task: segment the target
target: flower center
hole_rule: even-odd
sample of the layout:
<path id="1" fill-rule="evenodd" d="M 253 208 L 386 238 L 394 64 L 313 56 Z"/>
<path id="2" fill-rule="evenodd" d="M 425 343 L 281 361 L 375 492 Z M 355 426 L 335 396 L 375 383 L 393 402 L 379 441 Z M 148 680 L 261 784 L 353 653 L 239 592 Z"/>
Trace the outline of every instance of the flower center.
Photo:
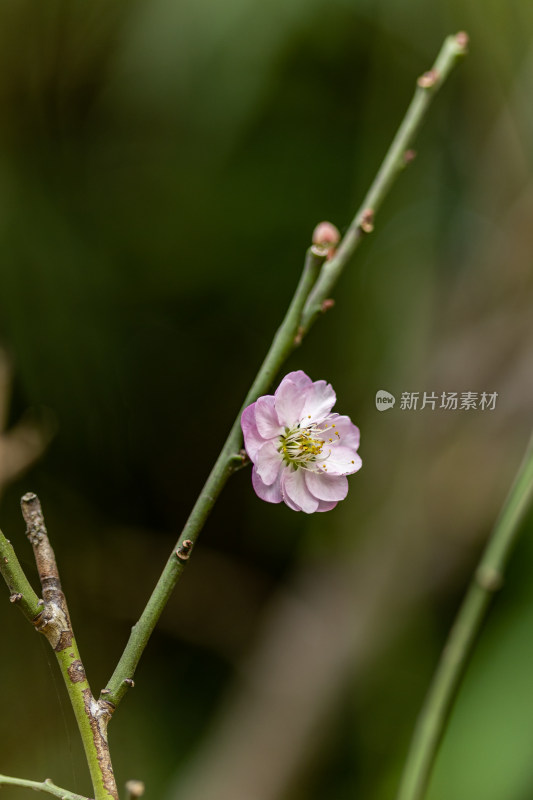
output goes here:
<path id="1" fill-rule="evenodd" d="M 300 423 L 293 429 L 286 428 L 284 434 L 280 436 L 278 450 L 286 464 L 296 469 L 301 468 L 313 471 L 320 471 L 312 466 L 317 461 L 328 457 L 321 454 L 326 440 L 322 438 L 328 428 L 323 422 L 321 428 L 317 423 L 303 428 Z"/>

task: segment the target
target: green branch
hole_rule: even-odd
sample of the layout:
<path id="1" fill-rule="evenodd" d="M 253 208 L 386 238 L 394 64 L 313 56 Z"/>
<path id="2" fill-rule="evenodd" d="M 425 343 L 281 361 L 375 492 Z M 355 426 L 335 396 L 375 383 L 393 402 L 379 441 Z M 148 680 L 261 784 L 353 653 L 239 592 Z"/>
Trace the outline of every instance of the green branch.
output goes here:
<path id="1" fill-rule="evenodd" d="M 0 775 L 0 786 L 5 785 L 18 786 L 24 788 L 29 788 L 33 790 L 50 794 L 61 800 L 89 800 L 83 796 L 72 792 L 55 785 L 49 778 L 41 782 L 28 780 Z"/>
<path id="2" fill-rule="evenodd" d="M 133 627 L 126 647 L 114 672 L 100 698 L 116 707 L 133 683 L 133 675 L 151 634 L 187 562 L 192 548 L 219 495 L 230 475 L 236 470 L 235 457 L 242 444 L 240 422 L 241 410 L 268 390 L 277 373 L 293 349 L 300 344 L 317 314 L 324 310 L 323 303 L 356 247 L 362 231 L 371 230 L 373 216 L 400 169 L 406 165 L 405 150 L 419 128 L 432 96 L 448 75 L 457 59 L 466 52 L 467 37 L 464 33 L 446 39 L 432 71 L 424 74 L 419 80 L 419 86 L 398 133 L 366 198 L 363 208 L 355 218 L 339 246 L 336 255 L 322 267 L 327 251 L 313 247 L 308 250 L 304 271 L 286 316 L 247 396 L 218 458 L 195 504 L 178 541 L 138 622 Z"/>
<path id="3" fill-rule="evenodd" d="M 431 772 L 450 712 L 475 641 L 485 616 L 493 593 L 501 587 L 505 567 L 520 529 L 520 524 L 533 498 L 533 436 L 528 450 L 492 533 L 451 630 L 416 726 L 398 793 L 397 800 L 422 800 L 427 788 Z"/>
<path id="4" fill-rule="evenodd" d="M 133 675 L 151 634 L 174 588 L 186 565 L 192 548 L 220 493 L 231 474 L 239 467 L 234 457 L 241 446 L 240 418 L 243 409 L 268 389 L 280 367 L 294 348 L 301 315 L 305 302 L 316 280 L 327 253 L 312 246 L 308 251 L 302 275 L 287 313 L 274 339 L 270 349 L 234 422 L 227 439 L 186 523 L 181 535 L 139 620 L 132 630 L 129 640 L 118 664 L 101 697 L 116 707 L 126 692 L 133 684 Z"/>
<path id="5" fill-rule="evenodd" d="M 30 584 L 19 562 L 11 543 L 0 530 L 0 571 L 9 589 L 11 602 L 19 607 L 27 619 L 33 624 L 42 612 L 42 604 Z"/>
<path id="6" fill-rule="evenodd" d="M 418 80 L 414 96 L 374 180 L 334 256 L 325 266 L 317 283 L 307 301 L 302 320 L 302 326 L 306 332 L 321 312 L 323 301 L 327 299 L 345 267 L 354 253 L 362 238 L 373 230 L 375 216 L 396 179 L 415 155 L 410 148 L 424 119 L 429 106 L 435 94 L 445 81 L 456 62 L 467 53 L 468 37 L 464 32 L 456 35 L 447 37 L 431 70 L 423 74 Z"/>

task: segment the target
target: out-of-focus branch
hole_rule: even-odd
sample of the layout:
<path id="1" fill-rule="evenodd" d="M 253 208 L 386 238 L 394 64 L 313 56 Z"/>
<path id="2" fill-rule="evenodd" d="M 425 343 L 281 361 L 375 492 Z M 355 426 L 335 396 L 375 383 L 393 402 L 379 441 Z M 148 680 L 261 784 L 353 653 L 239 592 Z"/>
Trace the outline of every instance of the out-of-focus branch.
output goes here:
<path id="1" fill-rule="evenodd" d="M 5 351 L 0 347 L 0 496 L 6 486 L 20 476 L 36 461 L 40 458 L 48 445 L 52 435 L 51 426 L 45 423 L 27 419 L 23 419 L 6 432 L 12 384 L 12 365 Z"/>
<path id="2" fill-rule="evenodd" d="M 518 534 L 520 523 L 529 506 L 533 493 L 533 436 L 526 455 L 477 568 L 448 638 L 416 727 L 398 795 L 398 800 L 422 800 L 426 792 L 431 772 L 454 700 L 477 636 L 493 595 L 502 585 L 505 566 Z"/>
<path id="3" fill-rule="evenodd" d="M 9 408 L 9 401 L 11 392 L 12 378 L 12 370 L 11 363 L 4 350 L 0 347 L 0 432 L 5 430 Z"/>

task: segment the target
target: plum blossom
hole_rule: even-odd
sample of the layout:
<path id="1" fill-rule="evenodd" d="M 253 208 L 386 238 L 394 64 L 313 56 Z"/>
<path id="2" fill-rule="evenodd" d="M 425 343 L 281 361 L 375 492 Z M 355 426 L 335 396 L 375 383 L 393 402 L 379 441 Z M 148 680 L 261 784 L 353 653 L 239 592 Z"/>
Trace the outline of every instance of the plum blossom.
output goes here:
<path id="1" fill-rule="evenodd" d="M 294 371 L 285 376 L 273 395 L 264 395 L 243 410 L 241 421 L 246 452 L 253 464 L 252 481 L 255 492 L 263 500 L 273 503 L 283 502 L 293 510 L 311 513 L 331 510 L 348 494 L 347 476 L 361 469 L 362 461 L 357 452 L 359 444 L 359 430 L 348 417 L 330 412 L 336 401 L 336 395 L 330 384 L 323 380 L 313 382 L 303 371 Z"/>

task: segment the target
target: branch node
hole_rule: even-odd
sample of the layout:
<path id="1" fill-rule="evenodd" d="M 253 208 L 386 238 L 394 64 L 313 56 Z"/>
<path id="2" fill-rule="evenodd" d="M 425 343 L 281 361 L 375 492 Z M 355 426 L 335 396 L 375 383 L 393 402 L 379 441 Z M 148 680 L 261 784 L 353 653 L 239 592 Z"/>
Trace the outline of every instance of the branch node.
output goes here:
<path id="1" fill-rule="evenodd" d="M 374 229 L 374 211 L 372 208 L 368 208 L 363 211 L 361 216 L 360 225 L 361 230 L 365 233 L 371 233 Z"/>
<path id="2" fill-rule="evenodd" d="M 414 149 L 409 149 L 404 152 L 403 156 L 404 164 L 407 165 L 413 162 L 416 157 L 417 153 Z"/>
<path id="3" fill-rule="evenodd" d="M 231 455 L 229 459 L 231 467 L 233 471 L 237 471 L 243 467 L 248 463 L 249 459 L 245 449 L 241 448 L 238 452 Z"/>
<path id="4" fill-rule="evenodd" d="M 71 663 L 67 670 L 67 673 L 72 684 L 82 682 L 86 680 L 86 676 L 84 668 L 81 660 L 77 659 Z"/>
<path id="5" fill-rule="evenodd" d="M 432 69 L 425 72 L 418 78 L 417 83 L 418 86 L 423 89 L 430 89 L 435 87 L 440 77 L 439 73 L 436 69 Z"/>
<path id="6" fill-rule="evenodd" d="M 23 597 L 22 593 L 13 593 L 9 598 L 10 602 L 12 603 L 16 603 L 21 601 Z"/>
<path id="7" fill-rule="evenodd" d="M 301 345 L 305 331 L 304 326 L 300 325 L 294 338 L 294 345 L 297 346 Z"/>
<path id="8" fill-rule="evenodd" d="M 503 579 L 501 573 L 492 567 L 480 566 L 476 573 L 476 580 L 479 586 L 484 590 L 491 593 L 500 590 L 503 584 Z"/>
<path id="9" fill-rule="evenodd" d="M 321 309 L 321 313 L 325 313 L 329 310 L 334 307 L 335 303 L 335 300 L 331 298 L 328 298 L 323 301 L 322 300 Z"/>
<path id="10" fill-rule="evenodd" d="M 185 539 L 180 545 L 176 551 L 176 556 L 180 561 L 185 562 L 189 559 L 192 551 L 193 545 L 193 541 L 189 539 Z"/>
<path id="11" fill-rule="evenodd" d="M 330 248 L 325 245 L 316 243 L 311 245 L 310 249 L 313 254 L 314 255 L 320 258 L 326 258 L 328 254 Z"/>
<path id="12" fill-rule="evenodd" d="M 135 684 L 133 679 L 129 678 L 125 678 L 122 682 L 130 688 L 134 688 Z"/>
<path id="13" fill-rule="evenodd" d="M 100 715 L 105 718 L 106 718 L 108 722 L 111 718 L 116 708 L 116 706 L 110 701 L 101 698 L 98 702 L 100 709 Z M 105 694 L 106 690 L 102 690 L 101 694 Z M 109 690 L 106 691 L 109 693 Z"/>

